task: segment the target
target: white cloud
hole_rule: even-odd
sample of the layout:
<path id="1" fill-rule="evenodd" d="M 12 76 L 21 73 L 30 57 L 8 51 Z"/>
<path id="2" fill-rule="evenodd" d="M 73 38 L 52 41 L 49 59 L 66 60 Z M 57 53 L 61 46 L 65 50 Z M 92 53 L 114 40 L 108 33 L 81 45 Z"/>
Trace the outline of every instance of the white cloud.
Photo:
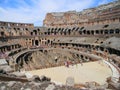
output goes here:
<path id="1" fill-rule="evenodd" d="M 92 6 L 94 1 L 96 0 L 27 0 L 31 2 L 30 6 L 29 4 L 24 1 L 26 0 L 16 0 L 18 6 L 16 7 L 18 8 L 8 7 L 1 7 L 0 5 L 0 21 L 7 21 L 14 22 L 35 23 L 35 25 L 41 25 L 42 22 L 45 17 L 46 13 L 51 12 L 60 12 L 64 11 L 75 10 L 79 11 L 81 10 Z M 102 2 L 98 4 L 101 4 L 106 2 L 108 0 L 102 0 Z M 5 1 L 8 2 L 8 0 Z"/>

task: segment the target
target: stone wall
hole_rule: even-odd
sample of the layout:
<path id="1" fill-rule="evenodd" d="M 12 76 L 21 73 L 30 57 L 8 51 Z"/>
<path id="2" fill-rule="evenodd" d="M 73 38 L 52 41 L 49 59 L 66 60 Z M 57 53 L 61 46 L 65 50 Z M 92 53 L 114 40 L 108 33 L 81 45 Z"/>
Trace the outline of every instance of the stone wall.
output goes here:
<path id="1" fill-rule="evenodd" d="M 120 3 L 118 0 L 117 2 L 113 2 L 108 4 L 102 5 L 94 8 L 86 9 L 80 12 L 74 11 L 63 12 L 59 12 L 47 13 L 47 14 L 43 22 L 44 24 L 44 26 L 49 27 L 62 27 L 77 26 L 89 25 L 98 24 L 109 23 L 107 22 L 111 23 L 112 21 L 113 20 L 117 22 L 117 18 L 118 20 L 120 17 L 119 13 L 120 11 Z"/>
<path id="2" fill-rule="evenodd" d="M 33 24 L 29 23 L 20 23 L 12 22 L 8 22 L 0 21 L 0 38 L 2 36 L 6 37 L 4 36 L 19 36 L 30 35 L 29 31 L 32 30 L 33 30 L 34 26 Z"/>

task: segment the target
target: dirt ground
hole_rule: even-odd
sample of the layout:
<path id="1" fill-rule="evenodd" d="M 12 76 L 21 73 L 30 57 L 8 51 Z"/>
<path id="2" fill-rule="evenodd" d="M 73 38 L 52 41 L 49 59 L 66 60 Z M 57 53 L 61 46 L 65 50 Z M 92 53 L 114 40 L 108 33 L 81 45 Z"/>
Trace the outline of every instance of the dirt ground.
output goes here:
<path id="1" fill-rule="evenodd" d="M 112 76 L 112 72 L 110 68 L 101 61 L 101 62 L 99 61 L 95 61 L 97 62 L 93 62 L 83 63 L 83 65 L 79 64 L 73 66 L 71 65 L 68 67 L 65 66 L 50 68 L 38 70 L 35 70 L 27 72 L 28 73 L 34 75 L 40 75 L 38 76 L 44 75 L 51 78 L 51 80 L 59 83 L 65 84 L 66 82 L 66 78 L 69 77 L 73 77 L 76 84 L 77 83 L 82 83 L 94 81 L 102 85 L 103 84 L 105 83 L 107 77 Z"/>

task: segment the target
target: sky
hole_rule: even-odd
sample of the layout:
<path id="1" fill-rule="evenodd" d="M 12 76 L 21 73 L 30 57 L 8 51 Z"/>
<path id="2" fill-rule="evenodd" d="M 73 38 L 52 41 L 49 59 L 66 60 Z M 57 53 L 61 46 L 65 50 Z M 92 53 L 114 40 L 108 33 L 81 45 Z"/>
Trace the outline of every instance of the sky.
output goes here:
<path id="1" fill-rule="evenodd" d="M 43 20 L 45 19 L 45 15 L 50 12 L 62 12 L 74 10 L 78 11 L 82 11 L 84 9 L 95 7 L 99 5 L 108 3 L 113 1 L 115 0 L 0 0 L 0 21 L 16 22 L 27 23 L 32 23 L 36 26 L 42 26 L 43 24 Z"/>

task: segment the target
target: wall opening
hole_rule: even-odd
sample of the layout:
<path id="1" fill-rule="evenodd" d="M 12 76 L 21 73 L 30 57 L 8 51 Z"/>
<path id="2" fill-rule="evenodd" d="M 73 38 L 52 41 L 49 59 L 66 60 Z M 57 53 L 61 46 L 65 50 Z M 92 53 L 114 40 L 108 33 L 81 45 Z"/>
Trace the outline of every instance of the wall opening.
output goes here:
<path id="1" fill-rule="evenodd" d="M 1 32 L 1 36 L 4 36 L 4 32 Z"/>
<path id="2" fill-rule="evenodd" d="M 39 41 L 37 40 L 35 40 L 35 45 L 38 46 L 39 46 Z"/>

